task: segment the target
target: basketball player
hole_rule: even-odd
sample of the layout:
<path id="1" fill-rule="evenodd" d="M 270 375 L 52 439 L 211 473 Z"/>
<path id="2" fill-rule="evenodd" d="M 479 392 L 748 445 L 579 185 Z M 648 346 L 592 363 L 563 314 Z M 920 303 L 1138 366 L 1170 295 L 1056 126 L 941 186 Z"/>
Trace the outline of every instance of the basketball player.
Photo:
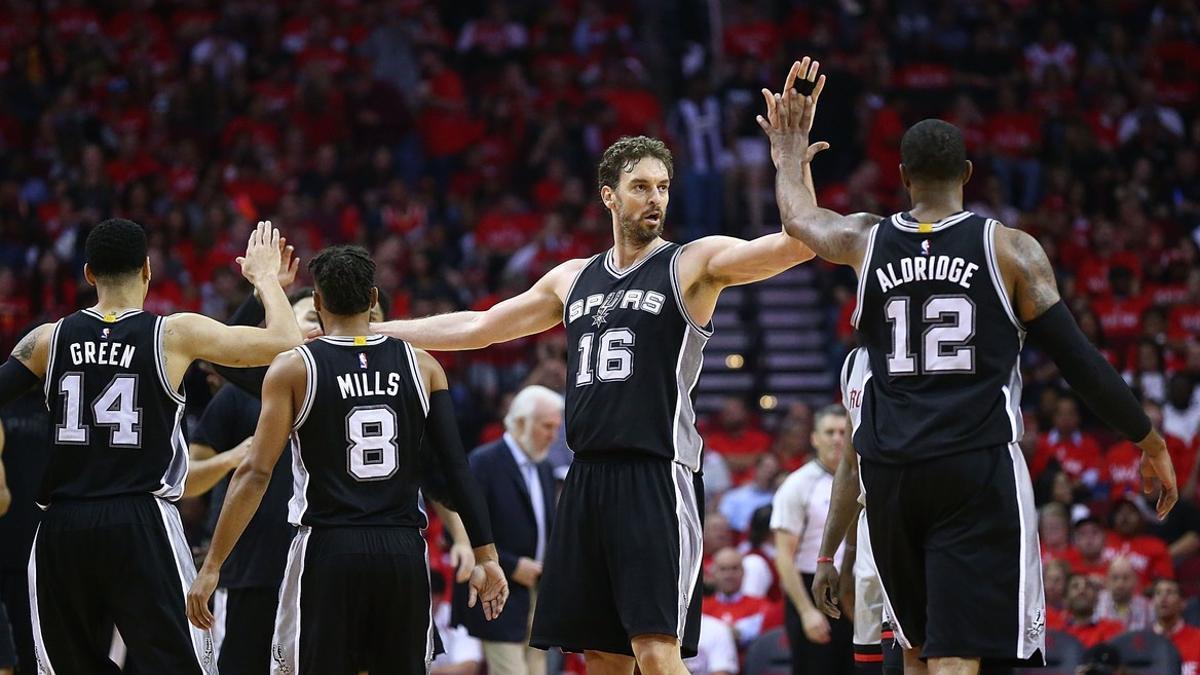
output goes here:
<path id="1" fill-rule="evenodd" d="M 187 470 L 187 452 L 181 428 L 185 400 L 179 386 L 186 370 L 196 358 L 232 365 L 261 365 L 303 339 L 276 278 L 279 262 L 279 233 L 268 223 L 259 223 L 240 262 L 244 276 L 257 288 L 267 308 L 267 328 L 227 327 L 205 316 L 184 313 L 161 318 L 141 310 L 151 276 L 144 230 L 131 220 L 109 219 L 94 227 L 86 241 L 85 278 L 97 287 L 97 305 L 38 328 L 22 339 L 0 371 L 0 406 L 44 379 L 46 400 L 52 416 L 50 459 L 39 502 L 47 510 L 35 538 L 28 569 L 36 656 L 40 673 L 117 673 L 107 656 L 112 638 L 110 619 L 124 636 L 130 658 L 148 673 L 215 673 L 209 634 L 189 629 L 184 614 L 184 593 L 195 571 L 174 501 L 181 495 Z"/>
<path id="2" fill-rule="evenodd" d="M 427 672 L 434 650 L 427 549 L 419 530 L 427 524 L 418 502 L 418 478 L 426 485 L 441 479 L 447 498 L 459 508 L 479 561 L 470 577 L 470 606 L 482 599 L 487 619 L 500 614 L 508 588 L 492 545 L 488 511 L 466 464 L 443 371 L 433 358 L 400 341 L 369 332 L 370 309 L 377 302 L 373 262 L 362 248 L 341 246 L 325 249 L 308 265 L 315 279 L 314 305 L 327 336 L 279 356 L 268 371 L 262 387 L 262 408 L 249 455 L 235 472 L 205 562 L 188 595 L 188 619 L 207 630 L 214 621 L 208 606 L 223 564 L 259 506 L 286 441 L 291 434 L 294 494 L 289 505 L 291 523 L 300 527 L 291 545 L 276 619 L 271 655 L 274 674 L 352 675 L 365 668 L 374 675 Z"/>
<path id="3" fill-rule="evenodd" d="M 808 97 L 787 88 L 781 96 L 764 91 L 769 114 L 758 122 L 770 137 L 777 168 L 777 195 L 786 231 L 829 261 L 853 266 L 859 276 L 858 303 L 852 319 L 866 348 L 873 373 L 863 393 L 861 422 L 852 441 L 859 455 L 872 546 L 897 640 L 905 647 L 906 671 L 932 673 L 978 673 L 981 659 L 998 663 L 1043 663 L 1045 615 L 1032 488 L 1020 448 L 1021 428 L 1019 352 L 1027 333 L 1054 359 L 1064 377 L 1100 417 L 1141 447 L 1144 490 L 1161 489 L 1156 511 L 1163 518 L 1177 500 L 1176 478 L 1164 443 L 1121 378 L 1084 336 L 1058 294 L 1054 274 L 1044 251 L 1032 236 L 963 210 L 963 186 L 973 172 L 960 131 L 940 120 L 925 120 L 908 129 L 902 138 L 900 174 L 912 202 L 912 210 L 883 218 L 867 214 L 844 216 L 817 206 L 807 175 L 809 132 L 822 77 Z M 792 71 L 807 72 L 816 66 L 807 59 L 793 65 Z"/>
<path id="4" fill-rule="evenodd" d="M 556 526 L 548 544 L 530 645 L 585 652 L 589 673 L 632 674 L 635 662 L 646 675 L 687 673 L 680 656 L 694 656 L 699 632 L 702 490 L 699 473 L 702 442 L 696 430 L 692 398 L 717 299 L 722 289 L 771 277 L 813 257 L 807 247 L 779 231 L 750 241 L 724 236 L 705 237 L 682 246 L 662 239 L 673 172 L 672 155 L 661 141 L 641 136 L 621 138 L 604 151 L 598 170 L 599 197 L 611 213 L 614 247 L 593 257 L 566 261 L 547 273 L 527 291 L 481 312 L 463 312 L 382 324 L 376 330 L 407 340 L 419 347 L 440 350 L 477 349 L 565 325 L 569 345 L 566 402 L 566 440 L 576 456 L 557 507 Z"/>

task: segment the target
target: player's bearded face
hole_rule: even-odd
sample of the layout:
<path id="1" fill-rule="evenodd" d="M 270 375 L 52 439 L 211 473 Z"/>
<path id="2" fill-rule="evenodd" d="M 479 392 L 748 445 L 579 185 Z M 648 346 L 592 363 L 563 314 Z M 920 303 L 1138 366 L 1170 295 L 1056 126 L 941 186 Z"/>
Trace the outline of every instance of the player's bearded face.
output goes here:
<path id="1" fill-rule="evenodd" d="M 620 186 L 614 193 L 613 208 L 624 236 L 633 243 L 644 244 L 662 235 L 669 198 L 669 184 L 670 178 L 665 166 L 658 160 L 647 158 L 638 162 L 622 177 Z"/>

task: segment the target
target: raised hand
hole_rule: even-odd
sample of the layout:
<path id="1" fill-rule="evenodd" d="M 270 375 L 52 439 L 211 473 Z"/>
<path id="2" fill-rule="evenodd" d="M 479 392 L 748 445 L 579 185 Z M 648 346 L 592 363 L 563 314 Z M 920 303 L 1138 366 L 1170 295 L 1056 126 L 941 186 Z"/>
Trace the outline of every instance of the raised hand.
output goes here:
<path id="1" fill-rule="evenodd" d="M 287 239 L 281 236 L 279 240 L 280 254 L 280 267 L 277 277 L 281 287 L 287 290 L 295 281 L 299 266 L 300 260 L 298 256 L 294 256 L 294 246 L 286 244 Z"/>
<path id="2" fill-rule="evenodd" d="M 825 75 L 819 75 L 819 62 L 807 57 L 793 63 L 786 77 L 782 93 L 773 93 L 765 88 L 761 90 L 767 105 L 767 116 L 758 115 L 756 121 L 767 134 L 771 142 L 772 158 L 777 167 L 782 157 L 794 157 L 809 161 L 818 153 L 828 148 L 829 143 L 821 142 L 810 145 L 809 138 L 818 102 L 825 83 Z M 795 86 L 798 79 L 809 94 L 802 94 L 796 91 Z"/>
<path id="3" fill-rule="evenodd" d="M 270 279 L 278 280 L 281 264 L 281 247 L 279 231 L 271 225 L 271 221 L 260 221 L 249 237 L 245 254 L 235 259 L 241 267 L 243 276 L 254 285 Z"/>
<path id="4" fill-rule="evenodd" d="M 471 574 L 469 582 L 469 588 L 468 607 L 474 607 L 477 602 L 482 602 L 485 619 L 491 621 L 500 615 L 508 598 L 509 592 L 508 583 L 501 568 L 496 561 L 488 561 L 476 565 Z"/>

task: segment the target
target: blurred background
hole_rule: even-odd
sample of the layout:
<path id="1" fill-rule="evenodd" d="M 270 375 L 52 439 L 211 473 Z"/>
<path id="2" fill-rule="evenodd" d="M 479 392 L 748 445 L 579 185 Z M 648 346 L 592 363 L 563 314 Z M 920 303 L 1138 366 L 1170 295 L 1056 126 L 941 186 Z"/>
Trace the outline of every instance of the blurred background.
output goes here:
<path id="1" fill-rule="evenodd" d="M 1185 499 L 1167 524 L 1153 522 L 1137 497 L 1137 454 L 1076 404 L 1050 362 L 1031 348 L 1024 353 L 1026 450 L 1043 508 L 1045 560 L 1072 560 L 1075 525 L 1099 524 L 1106 532 L 1100 560 L 1132 559 L 1138 575 L 1133 594 L 1146 598 L 1156 577 L 1178 578 L 1190 620 L 1200 621 L 1200 521 L 1195 502 L 1200 415 L 1200 4 L 1192 0 L 776 0 L 504 1 L 210 0 L 0 1 L 0 350 L 7 354 L 28 324 L 57 318 L 95 300 L 81 275 L 83 243 L 91 226 L 112 214 L 134 219 L 149 231 L 154 278 L 146 308 L 159 313 L 187 310 L 227 318 L 249 292 L 233 263 L 254 220 L 272 219 L 306 261 L 325 244 L 358 243 L 373 251 L 392 318 L 485 308 L 524 289 L 554 264 L 611 246 L 611 220 L 597 197 L 595 166 L 602 150 L 621 135 L 644 134 L 665 138 L 676 158 L 667 237 L 684 242 L 713 232 L 751 237 L 779 227 L 768 144 L 753 118 L 762 109 L 761 86 L 778 89 L 791 61 L 812 54 L 829 78 L 812 137 L 832 143 L 814 166 L 820 204 L 831 209 L 886 214 L 908 207 L 897 173 L 899 137 L 910 123 L 935 115 L 962 128 L 975 168 L 966 207 L 1037 236 L 1051 257 L 1064 295 L 1087 334 L 1119 369 L 1167 434 Z M 813 410 L 838 400 L 835 374 L 855 338 L 848 320 L 854 301 L 853 271 L 814 261 L 763 283 L 723 293 L 698 389 L 708 486 L 707 555 L 728 547 L 763 559 L 762 631 L 783 619 L 768 533 L 762 515 L 781 479 L 813 458 Z M 500 438 L 509 397 L 527 383 L 564 389 L 566 342 L 555 332 L 474 352 L 443 354 L 468 447 Z M 189 420 L 195 424 L 220 380 L 199 366 L 187 381 Z M 207 500 L 183 504 L 196 547 L 205 545 Z M 4 537 L 19 537 L 35 516 L 15 502 Z M 1106 567 L 1094 567 L 1096 591 L 1111 594 Z M 7 412 L 5 425 L 27 423 L 36 412 Z M 4 460 L 13 462 L 34 448 L 10 447 Z M 1124 503 L 1138 517 L 1117 529 Z M 563 471 L 570 456 L 560 448 L 552 458 Z"/>

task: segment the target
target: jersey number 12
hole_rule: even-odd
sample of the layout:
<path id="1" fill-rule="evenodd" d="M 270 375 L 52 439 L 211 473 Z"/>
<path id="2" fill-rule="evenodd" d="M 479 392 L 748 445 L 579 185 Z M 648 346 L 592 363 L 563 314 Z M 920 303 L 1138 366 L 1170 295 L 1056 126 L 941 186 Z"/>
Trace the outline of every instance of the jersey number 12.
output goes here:
<path id="1" fill-rule="evenodd" d="M 975 347 L 969 343 L 975 334 L 976 306 L 969 297 L 962 295 L 939 295 L 928 298 L 923 306 L 921 317 L 928 326 L 921 335 L 920 370 L 918 370 L 918 355 L 911 352 L 909 318 L 910 297 L 895 296 L 888 299 L 884 308 L 885 315 L 892 328 L 891 350 L 887 357 L 888 375 L 895 376 L 926 374 L 971 373 L 975 370 Z"/>

